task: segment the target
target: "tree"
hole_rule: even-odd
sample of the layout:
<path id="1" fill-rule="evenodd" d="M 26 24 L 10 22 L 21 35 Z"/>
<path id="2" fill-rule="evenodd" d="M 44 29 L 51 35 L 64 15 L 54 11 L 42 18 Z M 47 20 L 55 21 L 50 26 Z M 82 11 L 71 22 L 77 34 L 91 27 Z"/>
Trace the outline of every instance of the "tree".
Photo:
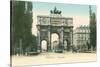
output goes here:
<path id="1" fill-rule="evenodd" d="M 25 2 L 25 8 L 26 8 L 24 13 L 25 13 L 24 18 L 23 22 L 24 20 L 23 28 L 24 32 L 23 33 L 23 44 L 25 44 L 21 47 L 23 47 L 23 51 L 25 52 L 25 50 L 28 46 L 29 45 L 32 43 L 32 31 L 31 33 L 32 25 L 32 21 L 33 23 L 32 18 L 32 2 Z"/>
<path id="2" fill-rule="evenodd" d="M 36 37 L 32 35 L 32 31 L 31 33 L 33 19 L 32 18 L 32 2 L 24 1 L 11 1 L 11 15 L 10 13 L 11 17 L 11 40 L 10 38 L 11 42 L 11 54 L 22 53 L 24 53 L 28 46 L 31 46 L 29 45 L 33 46 L 33 41 L 36 42 Z"/>
<path id="3" fill-rule="evenodd" d="M 96 47 L 96 18 L 95 13 L 93 13 L 91 18 L 90 31 L 90 40 L 91 38 L 90 43 L 91 41 L 91 46 L 93 47 L 93 51 Z"/>
<path id="4" fill-rule="evenodd" d="M 94 51 L 96 48 L 96 16 L 94 12 L 92 14 L 91 6 L 89 6 L 90 10 L 90 43 L 91 47 L 89 48 L 93 48 Z"/>
<path id="5" fill-rule="evenodd" d="M 11 15 L 10 13 L 11 17 L 11 47 L 12 45 L 11 49 L 12 47 L 11 53 L 12 55 L 12 53 L 15 54 L 16 54 L 17 50 L 18 47 L 19 49 L 20 39 L 21 41 L 23 34 L 22 36 L 23 30 L 23 23 L 24 25 L 23 21 L 24 17 L 23 19 L 24 15 L 25 7 L 24 9 L 25 5 L 25 2 L 19 1 L 21 2 L 17 1 L 11 1 Z"/>

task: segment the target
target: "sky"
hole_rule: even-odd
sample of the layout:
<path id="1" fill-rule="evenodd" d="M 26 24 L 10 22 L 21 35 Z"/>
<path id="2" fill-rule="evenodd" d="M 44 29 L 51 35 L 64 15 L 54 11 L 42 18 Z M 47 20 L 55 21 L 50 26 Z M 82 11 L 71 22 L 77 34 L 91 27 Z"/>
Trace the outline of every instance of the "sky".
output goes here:
<path id="1" fill-rule="evenodd" d="M 57 9 L 62 11 L 62 16 L 65 17 L 72 17 L 73 18 L 73 22 L 74 30 L 77 26 L 78 27 L 81 25 L 89 25 L 89 5 L 85 5 L 73 4 L 69 4 L 65 3 L 67 4 L 61 3 L 53 3 L 39 2 L 33 2 L 33 19 L 32 30 L 32 34 L 33 34 L 37 36 L 37 26 L 36 28 L 37 22 L 37 16 L 40 15 L 48 15 L 49 17 L 50 13 L 50 10 L 53 10 L 55 6 Z M 96 6 L 95 5 L 91 5 L 92 11 L 93 12 L 97 13 L 96 12 Z"/>

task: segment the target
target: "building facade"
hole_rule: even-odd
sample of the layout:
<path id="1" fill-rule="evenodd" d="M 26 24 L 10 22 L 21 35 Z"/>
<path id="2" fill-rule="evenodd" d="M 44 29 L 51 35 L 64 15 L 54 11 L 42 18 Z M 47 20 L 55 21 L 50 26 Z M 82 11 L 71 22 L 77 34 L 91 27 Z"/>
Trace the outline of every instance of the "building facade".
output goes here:
<path id="1" fill-rule="evenodd" d="M 81 51 L 85 51 L 89 49 L 88 48 L 90 44 L 90 31 L 89 26 L 84 26 L 86 25 L 78 27 L 74 30 L 73 36 L 74 44 L 73 42 L 74 46 L 76 46 L 77 49 Z"/>

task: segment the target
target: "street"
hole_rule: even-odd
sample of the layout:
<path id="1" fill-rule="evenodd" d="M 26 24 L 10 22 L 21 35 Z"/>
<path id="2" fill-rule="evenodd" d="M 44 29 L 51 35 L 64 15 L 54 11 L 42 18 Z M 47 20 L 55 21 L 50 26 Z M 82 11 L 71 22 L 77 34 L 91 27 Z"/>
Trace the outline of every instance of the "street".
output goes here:
<path id="1" fill-rule="evenodd" d="M 96 61 L 96 53 L 74 53 L 68 52 L 66 53 L 42 53 L 38 55 L 32 56 L 12 56 L 12 66 L 18 66 L 33 65 L 48 64 L 52 64 L 65 63 L 69 63 L 84 62 L 89 62 L 90 61 L 91 62 Z"/>

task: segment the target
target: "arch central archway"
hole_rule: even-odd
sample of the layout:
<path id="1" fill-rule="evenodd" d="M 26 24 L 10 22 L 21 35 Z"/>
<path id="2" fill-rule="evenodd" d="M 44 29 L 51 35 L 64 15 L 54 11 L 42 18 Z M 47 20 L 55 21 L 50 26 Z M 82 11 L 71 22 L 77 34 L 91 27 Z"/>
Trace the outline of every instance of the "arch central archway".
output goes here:
<path id="1" fill-rule="evenodd" d="M 52 33 L 51 36 L 51 48 L 53 52 L 59 48 L 59 35 L 56 33 Z"/>

